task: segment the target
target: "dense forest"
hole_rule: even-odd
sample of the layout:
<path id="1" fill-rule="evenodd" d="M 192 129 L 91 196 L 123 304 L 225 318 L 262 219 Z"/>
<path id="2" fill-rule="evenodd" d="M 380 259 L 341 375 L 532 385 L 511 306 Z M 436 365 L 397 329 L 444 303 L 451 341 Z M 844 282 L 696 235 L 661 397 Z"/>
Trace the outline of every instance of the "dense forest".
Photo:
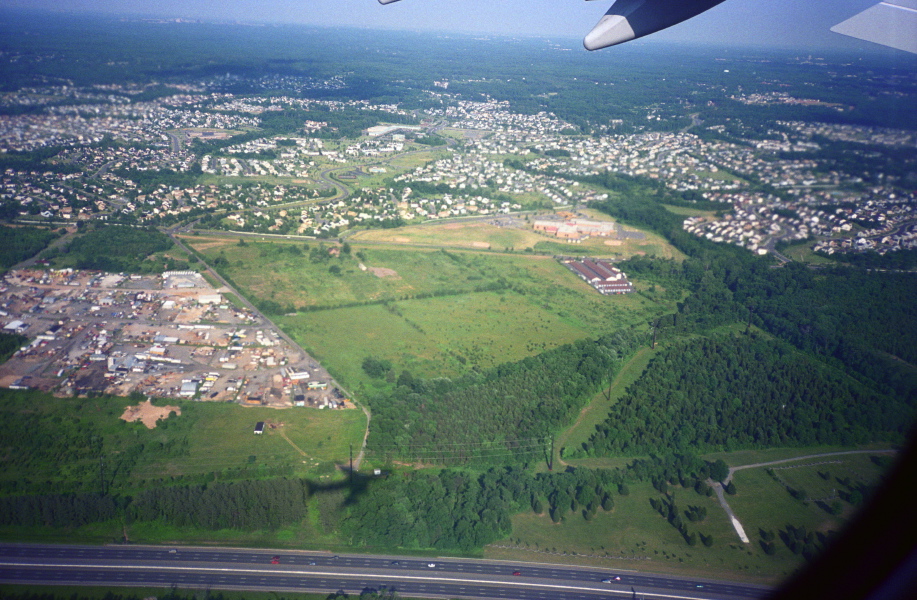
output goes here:
<path id="1" fill-rule="evenodd" d="M 755 336 L 720 336 L 679 341 L 662 352 L 626 394 L 614 405 L 608 417 L 584 447 L 584 453 L 572 452 L 570 456 L 643 455 L 651 452 L 736 450 L 746 448 L 828 445 L 849 445 L 882 439 L 894 442 L 902 441 L 914 409 L 899 400 L 875 392 L 843 374 L 787 346 Z"/>
<path id="2" fill-rule="evenodd" d="M 401 374 L 393 391 L 375 396 L 370 401 L 373 412 L 373 426 L 370 431 L 369 449 L 380 458 L 451 464 L 479 461 L 501 464 L 544 458 L 548 443 L 547 438 L 571 419 L 589 397 L 608 381 L 644 337 L 635 331 L 623 331 L 592 341 L 581 341 L 480 373 L 473 373 L 453 381 L 446 379 L 416 379 L 406 372 Z"/>
<path id="3" fill-rule="evenodd" d="M 700 331 L 732 323 L 751 323 L 805 351 L 814 353 L 829 365 L 844 368 L 878 390 L 895 395 L 910 406 L 917 405 L 917 373 L 912 365 L 917 364 L 917 308 L 911 300 L 917 292 L 917 277 L 911 274 L 866 271 L 844 267 L 814 269 L 798 262 L 775 268 L 768 259 L 756 257 L 737 247 L 715 244 L 695 237 L 681 230 L 682 218 L 662 206 L 671 201 L 671 194 L 656 183 L 608 174 L 600 180 L 618 196 L 604 203 L 600 208 L 626 222 L 659 232 L 689 257 L 681 263 L 638 257 L 623 262 L 620 267 L 633 276 L 689 292 L 675 316 L 662 321 L 660 331 L 662 337 Z"/>
<path id="4" fill-rule="evenodd" d="M 12 227 L 0 226 L 0 274 L 16 264 L 33 256 L 46 247 L 57 235 L 50 230 L 30 227 Z"/>
<path id="5" fill-rule="evenodd" d="M 5 362 L 17 350 L 24 345 L 27 340 L 25 336 L 0 332 L 0 363 Z"/>
<path id="6" fill-rule="evenodd" d="M 57 266 L 112 272 L 151 273 L 161 272 L 167 269 L 178 269 L 187 268 L 187 263 L 176 261 L 168 264 L 160 260 L 149 260 L 150 255 L 173 248 L 173 242 L 164 234 L 154 229 L 146 229 L 123 226 L 99 226 L 76 238 L 65 248 L 56 253 L 49 255 Z"/>

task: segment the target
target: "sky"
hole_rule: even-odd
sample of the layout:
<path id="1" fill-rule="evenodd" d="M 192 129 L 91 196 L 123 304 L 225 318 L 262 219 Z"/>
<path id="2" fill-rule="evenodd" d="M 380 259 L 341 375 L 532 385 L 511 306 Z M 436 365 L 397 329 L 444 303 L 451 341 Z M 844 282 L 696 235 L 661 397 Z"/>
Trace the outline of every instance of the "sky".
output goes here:
<path id="1" fill-rule="evenodd" d="M 454 32 L 544 36 L 560 38 L 582 38 L 604 14 L 612 0 L 588 2 L 581 0 L 407 0 L 384 6 L 373 0 L 4 0 L 5 6 L 66 12 L 120 14 L 168 18 L 255 22 L 285 23 L 438 32 Z M 827 47 L 855 48 L 873 45 L 829 32 L 831 26 L 875 4 L 879 0 L 728 0 L 693 19 L 652 36 L 646 42 L 683 42 L 782 47 L 817 50 Z"/>

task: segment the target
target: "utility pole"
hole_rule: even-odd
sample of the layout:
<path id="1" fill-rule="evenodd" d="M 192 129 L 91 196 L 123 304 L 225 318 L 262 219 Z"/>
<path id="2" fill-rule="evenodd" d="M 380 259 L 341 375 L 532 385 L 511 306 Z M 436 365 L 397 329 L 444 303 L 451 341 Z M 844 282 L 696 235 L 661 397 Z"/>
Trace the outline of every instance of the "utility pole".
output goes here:
<path id="1" fill-rule="evenodd" d="M 606 399 L 609 403 L 611 399 L 611 393 L 614 377 L 613 366 L 609 366 L 609 384 L 606 393 Z"/>
<path id="2" fill-rule="evenodd" d="M 552 434 L 551 438 L 550 451 L 547 464 L 549 471 L 553 471 L 554 446 L 554 437 Z"/>

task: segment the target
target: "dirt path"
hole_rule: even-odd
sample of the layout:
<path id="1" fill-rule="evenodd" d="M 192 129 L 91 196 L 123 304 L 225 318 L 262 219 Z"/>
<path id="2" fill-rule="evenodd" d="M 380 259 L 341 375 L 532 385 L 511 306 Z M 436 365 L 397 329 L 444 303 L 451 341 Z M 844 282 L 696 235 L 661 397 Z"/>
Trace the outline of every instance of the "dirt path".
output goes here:
<path id="1" fill-rule="evenodd" d="M 712 486 L 716 494 L 720 504 L 726 513 L 729 519 L 740 539 L 744 543 L 749 544 L 750 540 L 745 532 L 743 527 L 735 515 L 725 498 L 723 487 L 720 483 L 708 479 L 707 483 Z"/>
<path id="2" fill-rule="evenodd" d="M 280 429 L 279 435 L 293 447 L 297 451 L 304 457 L 308 455 L 293 442 L 288 437 L 284 431 Z"/>
<path id="3" fill-rule="evenodd" d="M 360 450 L 357 457 L 354 462 L 354 470 L 359 470 L 360 465 L 364 457 L 368 437 L 371 418 L 371 414 L 367 407 L 360 402 L 360 407 L 363 411 L 367 419 L 364 435 Z"/>
<path id="4" fill-rule="evenodd" d="M 894 453 L 898 451 L 891 449 L 881 449 L 877 450 L 859 450 L 834 452 L 814 454 L 779 460 L 752 464 L 735 467 L 730 467 L 728 475 L 722 484 L 708 479 L 707 483 L 713 487 L 721 506 L 724 510 L 739 537 L 743 543 L 750 543 L 742 525 L 735 515 L 725 498 L 723 484 L 728 484 L 736 471 L 753 468 L 757 468 L 811 459 L 860 454 L 885 454 Z"/>
<path id="5" fill-rule="evenodd" d="M 768 466 L 809 459 L 829 457 L 858 454 L 892 454 L 898 451 L 891 449 L 880 449 L 878 450 L 856 450 L 814 454 L 768 462 L 758 463 L 729 468 L 729 473 L 723 483 L 728 484 L 736 471 L 752 468 L 764 467 Z"/>

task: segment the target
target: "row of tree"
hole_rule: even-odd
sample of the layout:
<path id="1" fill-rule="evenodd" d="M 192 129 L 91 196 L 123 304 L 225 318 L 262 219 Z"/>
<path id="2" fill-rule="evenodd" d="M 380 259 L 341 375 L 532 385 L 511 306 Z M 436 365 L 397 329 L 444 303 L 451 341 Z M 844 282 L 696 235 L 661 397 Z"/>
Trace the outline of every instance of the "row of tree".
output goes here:
<path id="1" fill-rule="evenodd" d="M 275 478 L 275 479 L 183 486 L 171 486 L 143 490 L 134 496 L 97 493 L 83 494 L 55 494 L 8 496 L 0 497 L 0 525 L 9 526 L 70 528 L 119 518 L 125 521 L 156 521 L 178 527 L 192 527 L 212 530 L 231 529 L 247 531 L 272 530 L 302 521 L 306 514 L 309 485 L 307 481 L 298 479 Z"/>
<path id="2" fill-rule="evenodd" d="M 273 530 L 304 521 L 312 504 L 320 511 L 326 497 L 341 505 L 327 516 L 329 530 L 339 530 L 355 544 L 373 547 L 432 548 L 470 551 L 506 536 L 511 532 L 511 515 L 520 511 L 549 512 L 555 522 L 571 518 L 592 519 L 599 510 L 608 511 L 615 509 L 614 495 L 629 495 L 629 483 L 649 480 L 687 486 L 708 477 L 713 465 L 688 454 L 637 460 L 624 469 L 568 469 L 562 472 L 534 473 L 525 467 L 495 467 L 483 472 L 456 470 L 402 472 L 382 478 L 359 478 L 351 484 L 332 485 L 291 478 L 281 478 L 187 485 L 164 485 L 127 494 L 106 493 L 7 495 L 0 498 L 0 526 L 71 528 L 119 518 L 123 522 L 157 522 L 175 526 L 215 530 L 230 529 L 244 531 Z"/>

